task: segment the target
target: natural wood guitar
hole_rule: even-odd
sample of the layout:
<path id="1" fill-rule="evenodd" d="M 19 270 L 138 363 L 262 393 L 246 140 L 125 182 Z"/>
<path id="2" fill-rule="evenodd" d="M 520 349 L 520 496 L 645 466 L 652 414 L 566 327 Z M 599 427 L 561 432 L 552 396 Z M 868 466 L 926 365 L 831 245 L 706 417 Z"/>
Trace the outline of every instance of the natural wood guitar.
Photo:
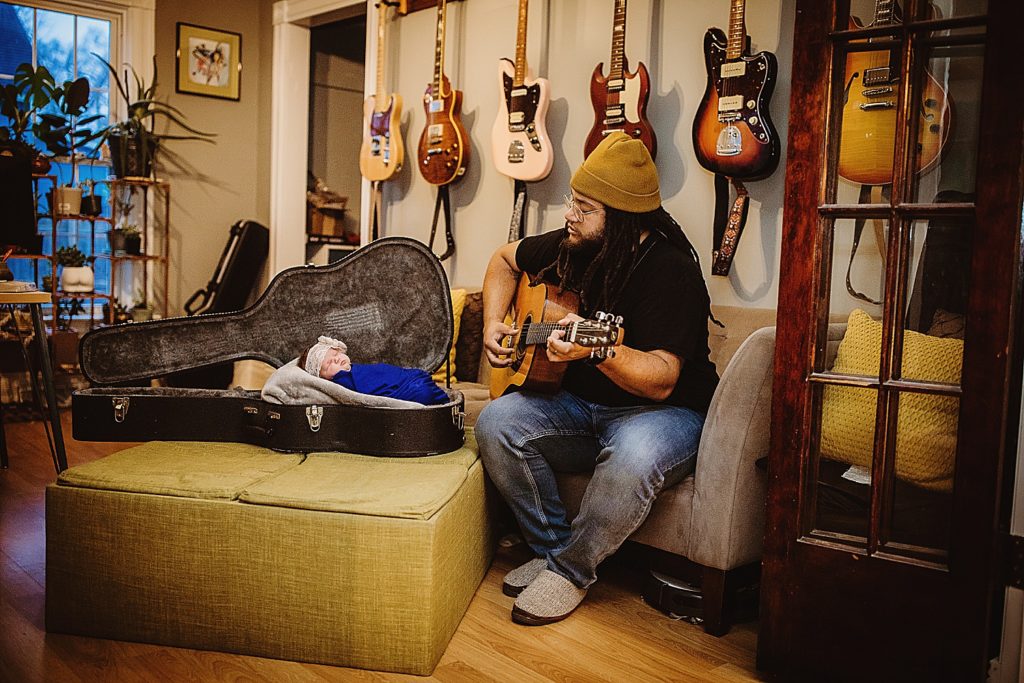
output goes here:
<path id="1" fill-rule="evenodd" d="M 598 64 L 591 77 L 590 93 L 595 119 L 584 146 L 584 156 L 588 157 L 607 134 L 616 131 L 622 131 L 643 141 L 652 157 L 656 158 L 657 146 L 656 136 L 646 114 L 650 90 L 650 76 L 645 65 L 640 61 L 635 72 L 628 72 L 628 60 L 624 54 L 627 0 L 615 0 L 610 66 L 608 76 L 603 75 L 603 62 Z"/>
<path id="2" fill-rule="evenodd" d="M 764 51 L 750 55 L 750 39 L 745 30 L 745 0 L 732 0 L 728 39 L 720 29 L 712 28 L 705 33 L 704 52 L 707 75 L 707 87 L 693 124 L 692 135 L 697 158 L 703 167 L 716 174 L 746 180 L 761 179 L 771 174 L 778 165 L 780 154 L 779 138 L 769 113 L 769 104 L 777 76 L 777 61 L 774 54 Z"/>
<path id="3" fill-rule="evenodd" d="M 545 120 L 550 98 L 550 84 L 545 78 L 527 79 L 526 46 L 528 0 L 519 0 L 519 10 L 515 62 L 505 59 L 499 61 L 498 76 L 501 95 L 498 114 L 492 130 L 492 149 L 495 165 L 500 172 L 514 179 L 525 181 L 541 180 L 550 173 L 554 158 L 553 149 L 545 127 Z"/>
<path id="4" fill-rule="evenodd" d="M 404 160 L 404 146 L 400 130 L 400 122 L 402 110 L 402 97 L 397 93 L 386 94 L 384 90 L 385 29 L 387 4 L 382 0 L 377 2 L 378 14 L 378 44 L 376 86 L 375 94 L 366 98 L 364 105 L 364 134 L 359 156 L 360 172 L 369 181 L 385 181 L 390 179 L 401 170 Z"/>
<path id="5" fill-rule="evenodd" d="M 426 181 L 435 185 L 447 185 L 464 174 L 470 158 L 469 139 L 461 120 L 462 91 L 453 90 L 450 81 L 443 71 L 445 46 L 446 0 L 437 0 L 437 26 L 435 52 L 434 78 L 427 88 L 423 98 L 426 120 L 418 145 L 418 168 Z"/>
<path id="6" fill-rule="evenodd" d="M 562 325 L 556 323 L 568 314 L 578 311 L 578 297 L 570 292 L 561 292 L 556 288 L 543 283 L 531 285 L 529 275 L 524 273 L 520 279 L 512 309 L 506 321 L 515 327 L 516 333 L 506 338 L 504 344 L 508 348 L 513 349 L 511 366 L 492 369 L 489 396 L 496 398 L 512 391 L 523 389 L 551 393 L 559 388 L 568 363 L 550 361 L 543 346 L 554 330 L 565 330 L 565 340 L 593 349 L 595 357 L 614 355 L 614 347 L 622 344 L 624 333 L 621 327 L 622 319 L 607 314 L 597 313 L 598 320 L 585 320 Z"/>
<path id="7" fill-rule="evenodd" d="M 891 49 L 850 53 L 847 58 L 838 169 L 840 176 L 854 183 L 865 185 L 886 185 L 892 182 L 893 174 L 900 78 L 900 50 L 898 46 Z M 914 167 L 919 172 L 924 172 L 936 165 L 952 129 L 952 99 L 927 69 L 914 111 L 918 117 L 917 124 L 918 131 Z M 900 22 L 899 7 L 894 0 L 876 0 L 874 21 L 868 26 L 882 26 Z M 850 29 L 863 28 L 858 19 L 850 17 Z"/>

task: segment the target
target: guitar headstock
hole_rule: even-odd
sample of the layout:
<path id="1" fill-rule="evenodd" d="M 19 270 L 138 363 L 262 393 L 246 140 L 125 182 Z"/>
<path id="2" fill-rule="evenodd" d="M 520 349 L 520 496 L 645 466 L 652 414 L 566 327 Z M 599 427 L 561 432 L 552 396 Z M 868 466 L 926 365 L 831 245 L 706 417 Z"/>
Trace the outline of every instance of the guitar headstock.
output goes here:
<path id="1" fill-rule="evenodd" d="M 591 349 L 591 358 L 599 358 L 614 357 L 615 353 L 613 348 L 622 344 L 624 335 L 622 328 L 623 318 L 610 313 L 597 312 L 594 319 L 578 321 L 572 324 L 566 340 Z"/>

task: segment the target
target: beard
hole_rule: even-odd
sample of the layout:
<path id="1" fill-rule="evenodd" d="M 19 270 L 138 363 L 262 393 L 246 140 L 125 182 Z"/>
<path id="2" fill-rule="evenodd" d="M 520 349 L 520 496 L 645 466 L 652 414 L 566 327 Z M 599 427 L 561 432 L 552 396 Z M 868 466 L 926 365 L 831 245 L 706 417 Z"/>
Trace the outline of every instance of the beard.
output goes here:
<path id="1" fill-rule="evenodd" d="M 563 242 L 566 251 L 575 259 L 581 259 L 589 261 L 598 255 L 604 243 L 604 229 L 597 233 L 585 235 L 577 231 L 572 231 L 568 232 Z M 569 230 L 568 222 L 564 226 Z"/>

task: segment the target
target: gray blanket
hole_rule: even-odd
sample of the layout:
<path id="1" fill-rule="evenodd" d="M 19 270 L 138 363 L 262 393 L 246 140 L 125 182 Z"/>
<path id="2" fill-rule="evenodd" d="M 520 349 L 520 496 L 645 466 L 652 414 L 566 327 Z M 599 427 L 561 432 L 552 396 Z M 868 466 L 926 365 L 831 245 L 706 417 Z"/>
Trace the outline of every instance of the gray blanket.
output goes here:
<path id="1" fill-rule="evenodd" d="M 313 376 L 297 366 L 296 358 L 275 371 L 266 382 L 262 391 L 262 398 L 269 403 L 292 405 L 331 404 L 338 404 L 393 408 L 423 408 L 421 404 L 415 402 L 355 392 L 328 380 Z"/>

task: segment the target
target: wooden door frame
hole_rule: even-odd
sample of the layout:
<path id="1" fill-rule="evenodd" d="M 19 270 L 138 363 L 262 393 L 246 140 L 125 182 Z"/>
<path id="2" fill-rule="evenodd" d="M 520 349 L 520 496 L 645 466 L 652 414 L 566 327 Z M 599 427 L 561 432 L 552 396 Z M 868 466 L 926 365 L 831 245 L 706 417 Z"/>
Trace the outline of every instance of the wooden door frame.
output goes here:
<path id="1" fill-rule="evenodd" d="M 1024 75 L 1016 65 L 1020 26 L 1024 25 L 1024 6 L 1016 0 L 990 0 L 978 151 L 976 226 L 972 236 L 971 284 L 968 305 L 956 476 L 947 591 L 949 604 L 937 606 L 937 613 L 950 620 L 946 636 L 965 644 L 989 632 L 1001 550 L 1000 520 L 1005 516 L 1003 498 L 1009 488 L 1003 478 L 1015 455 L 1020 408 L 1021 368 L 1019 304 L 1021 289 L 1020 259 L 1024 164 L 1021 130 L 1024 117 Z M 821 268 L 818 204 L 824 180 L 824 150 L 833 49 L 826 33 L 834 24 L 833 4 L 812 0 L 797 0 L 785 203 L 786 227 L 780 261 L 786 265 L 780 281 L 767 518 L 758 658 L 759 668 L 782 673 L 808 673 L 793 664 L 801 652 L 788 599 L 804 587 L 785 585 L 796 577 L 787 574 L 786 562 L 799 550 L 798 508 L 806 474 L 802 455 L 808 450 L 811 403 L 806 379 L 815 338 L 815 279 Z M 958 681 L 983 678 L 988 653 L 945 647 L 943 670 Z M 993 294 L 993 283 L 1004 283 L 1005 296 Z M 859 651 L 857 643 L 846 643 L 853 652 Z M 844 614 L 831 616 L 839 625 Z M 864 557 L 866 571 L 872 558 Z"/>

